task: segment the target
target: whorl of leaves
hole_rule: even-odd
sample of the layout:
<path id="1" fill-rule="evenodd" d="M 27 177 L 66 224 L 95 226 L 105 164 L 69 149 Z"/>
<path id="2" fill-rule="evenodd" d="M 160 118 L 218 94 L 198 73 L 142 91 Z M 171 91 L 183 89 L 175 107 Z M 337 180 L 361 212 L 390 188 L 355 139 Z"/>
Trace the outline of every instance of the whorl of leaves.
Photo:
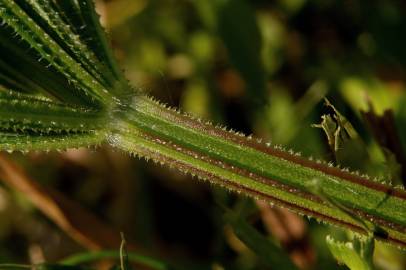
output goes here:
<path id="1" fill-rule="evenodd" d="M 128 97 L 130 90 L 112 55 L 98 17 L 94 10 L 94 3 L 90 0 L 47 1 L 41 0 L 0 0 L 0 7 L 0 129 L 0 148 L 7 151 L 22 150 L 61 150 L 67 148 L 98 144 L 104 140 L 106 127 L 109 122 L 111 107 L 119 106 L 125 102 L 124 97 Z"/>

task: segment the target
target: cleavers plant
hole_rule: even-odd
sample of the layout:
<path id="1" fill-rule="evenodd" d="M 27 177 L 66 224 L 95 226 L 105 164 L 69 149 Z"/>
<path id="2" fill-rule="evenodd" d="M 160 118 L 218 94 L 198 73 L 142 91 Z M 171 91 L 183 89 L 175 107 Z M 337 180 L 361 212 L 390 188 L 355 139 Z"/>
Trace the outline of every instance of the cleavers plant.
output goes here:
<path id="1" fill-rule="evenodd" d="M 93 0 L 0 0 L 0 150 L 25 152 L 35 150 L 48 151 L 99 145 L 105 143 L 129 153 L 164 164 L 226 188 L 294 211 L 319 220 L 365 234 L 374 234 L 377 238 L 406 248 L 406 191 L 400 187 L 393 187 L 376 180 L 332 166 L 324 162 L 304 158 L 295 153 L 251 137 L 222 128 L 167 107 L 163 105 L 130 86 L 116 62 L 94 8 Z"/>

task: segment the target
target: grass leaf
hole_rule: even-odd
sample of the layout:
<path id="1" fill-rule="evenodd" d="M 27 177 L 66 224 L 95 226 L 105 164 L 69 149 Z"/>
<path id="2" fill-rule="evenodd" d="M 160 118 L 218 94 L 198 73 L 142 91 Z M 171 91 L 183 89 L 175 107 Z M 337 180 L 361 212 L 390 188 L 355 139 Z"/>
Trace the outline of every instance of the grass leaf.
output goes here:
<path id="1" fill-rule="evenodd" d="M 281 269 L 291 270 L 298 269 L 292 262 L 287 254 L 278 246 L 269 239 L 260 234 L 256 229 L 249 224 L 237 214 L 231 210 L 227 210 L 224 216 L 225 222 L 231 225 L 235 233 L 240 240 L 257 255 L 263 264 L 267 267 L 271 268 L 277 265 Z"/>
<path id="2" fill-rule="evenodd" d="M 265 80 L 266 76 L 261 57 L 261 38 L 259 30 L 252 7 L 250 5 L 249 1 L 243 0 L 227 0 L 219 6 L 218 21 L 218 30 L 227 49 L 229 54 L 230 60 L 235 67 L 240 73 L 247 84 L 248 97 L 252 105 L 264 104 L 266 99 L 266 85 Z M 237 18 L 244 18 L 244 20 L 236 19 Z"/>
<path id="3" fill-rule="evenodd" d="M 327 236 L 326 241 L 331 252 L 334 256 L 339 262 L 348 266 L 352 270 L 374 270 L 372 258 L 374 248 L 374 239 L 371 237 L 366 237 L 355 235 L 352 242 L 339 242 L 335 240 L 330 236 Z"/>

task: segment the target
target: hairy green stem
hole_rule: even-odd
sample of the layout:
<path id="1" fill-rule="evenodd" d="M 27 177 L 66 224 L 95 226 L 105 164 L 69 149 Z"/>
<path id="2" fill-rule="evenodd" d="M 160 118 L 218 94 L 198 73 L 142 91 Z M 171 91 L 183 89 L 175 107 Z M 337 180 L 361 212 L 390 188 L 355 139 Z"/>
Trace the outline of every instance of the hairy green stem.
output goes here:
<path id="1" fill-rule="evenodd" d="M 381 239 L 406 248 L 406 191 L 329 165 L 320 161 L 309 160 L 297 154 L 215 126 L 165 107 L 140 93 L 131 101 L 132 91 L 115 61 L 94 9 L 93 0 L 69 1 L 54 1 L 48 6 L 45 0 L 0 0 L 0 25 L 5 25 L 0 32 L 0 86 L 25 93 L 3 92 L 0 96 L 0 149 L 11 151 L 47 150 L 96 145 L 108 140 L 110 144 L 122 150 L 160 162 L 232 190 L 285 207 L 302 214 L 363 233 L 373 233 Z M 43 99 L 27 95 L 36 93 L 45 93 Z M 38 71 L 36 77 L 31 74 L 32 70 Z"/>
<path id="2" fill-rule="evenodd" d="M 311 192 L 309 187 L 316 178 L 325 196 L 344 206 L 356 216 L 373 223 L 383 230 L 375 233 L 377 237 L 401 246 L 406 246 L 406 192 L 356 174 L 351 173 L 318 161 L 314 161 L 303 158 L 298 155 L 245 136 L 203 122 L 163 106 L 147 97 L 141 95 L 137 97 L 131 106 L 117 112 L 113 127 L 114 131 L 109 137 L 109 142 L 116 147 L 170 166 L 235 191 L 285 207 L 302 214 L 313 217 L 319 220 L 366 233 L 364 226 L 337 208 Z"/>

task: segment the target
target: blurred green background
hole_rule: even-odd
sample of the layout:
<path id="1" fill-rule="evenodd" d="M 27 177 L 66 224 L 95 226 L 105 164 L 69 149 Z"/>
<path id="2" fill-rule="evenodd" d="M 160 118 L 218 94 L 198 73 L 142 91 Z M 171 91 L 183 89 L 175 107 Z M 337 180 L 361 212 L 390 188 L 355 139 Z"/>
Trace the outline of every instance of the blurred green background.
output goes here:
<path id="1" fill-rule="evenodd" d="M 405 83 L 406 79 L 406 5 L 403 1 L 321 0 L 101 0 L 96 2 L 118 59 L 132 85 L 141 89 L 157 99 L 181 110 L 231 128 L 299 151 L 304 155 L 322 159 L 400 184 L 404 178 L 402 167 L 404 163 L 403 147 L 406 137 Z M 325 244 L 326 234 L 344 237 L 345 232 L 268 206 L 227 192 L 162 166 L 136 159 L 103 147 L 96 150 L 82 149 L 59 153 L 20 155 L 13 156 L 39 184 L 59 191 L 66 197 L 79 203 L 88 211 L 96 214 L 101 221 L 126 234 L 127 239 L 149 253 L 182 269 L 280 269 L 277 264 L 270 266 L 260 253 L 247 247 L 235 233 L 224 217 L 224 206 L 234 211 L 265 237 L 278 244 L 302 269 L 347 269 L 334 261 Z M 68 255 L 85 249 L 34 207 L 30 198 L 2 184 L 0 191 L 0 262 L 21 262 L 56 261 Z M 374 259 L 378 269 L 406 269 L 405 253 L 384 244 L 377 244 Z M 334 115 L 334 110 L 323 105 L 325 96 L 346 119 L 357 133 L 355 137 L 336 119 L 329 135 L 339 138 L 335 145 L 330 144 L 324 131 L 311 125 L 321 123 L 321 115 Z M 335 133 L 340 126 L 342 133 Z M 338 144 L 339 151 L 333 151 Z"/>

